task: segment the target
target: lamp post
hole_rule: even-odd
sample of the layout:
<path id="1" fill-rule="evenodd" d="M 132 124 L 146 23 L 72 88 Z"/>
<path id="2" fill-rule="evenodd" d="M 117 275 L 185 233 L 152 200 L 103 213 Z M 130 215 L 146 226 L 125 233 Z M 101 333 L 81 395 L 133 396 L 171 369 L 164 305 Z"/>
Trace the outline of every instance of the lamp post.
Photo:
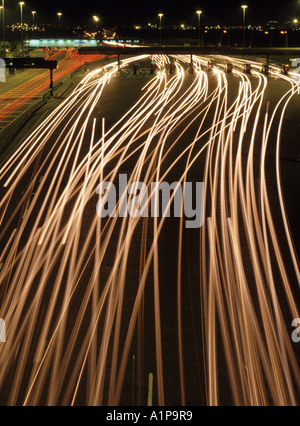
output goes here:
<path id="1" fill-rule="evenodd" d="M 272 39 L 272 35 L 270 31 L 265 31 L 265 35 L 269 36 L 269 45 L 271 49 L 273 44 Z"/>
<path id="2" fill-rule="evenodd" d="M 24 56 L 24 42 L 23 25 L 23 6 L 26 4 L 23 2 L 19 2 L 20 7 L 21 21 L 21 42 L 22 52 L 22 56 Z"/>
<path id="3" fill-rule="evenodd" d="M 241 7 L 243 10 L 243 47 L 245 47 L 245 30 L 246 14 L 246 9 L 249 7 L 246 5 L 242 5 Z"/>
<path id="4" fill-rule="evenodd" d="M 3 6 L 0 6 L 0 22 L 2 27 L 2 11 L 4 14 L 3 7 Z M 5 45 L 3 45 L 3 50 L 5 50 Z"/>
<path id="5" fill-rule="evenodd" d="M 198 16 L 198 44 L 200 48 L 201 45 L 201 16 L 202 12 L 201 10 L 197 10 L 196 13 Z"/>
<path id="6" fill-rule="evenodd" d="M 59 33 L 61 29 L 61 20 L 62 14 L 63 13 L 59 12 L 57 14 L 59 21 Z"/>
<path id="7" fill-rule="evenodd" d="M 160 21 L 160 45 L 162 41 L 162 20 L 163 14 L 161 13 L 158 14 Z"/>
<path id="8" fill-rule="evenodd" d="M 98 18 L 100 17 L 94 16 L 93 15 L 93 19 L 97 30 L 98 32 L 98 24 L 100 19 Z"/>
<path id="9" fill-rule="evenodd" d="M 6 56 L 6 52 L 5 43 L 6 43 L 5 36 L 5 0 L 2 0 L 2 4 L 1 8 L 2 14 L 2 28 L 3 32 L 2 35 L 3 49 L 3 53 L 4 57 Z"/>
<path id="10" fill-rule="evenodd" d="M 296 31 L 297 30 L 299 21 L 297 20 L 299 19 L 294 19 L 293 22 L 295 26 Z"/>
<path id="11" fill-rule="evenodd" d="M 35 20 L 36 11 L 32 11 L 33 22 L 33 26 L 34 28 Z"/>
<path id="12" fill-rule="evenodd" d="M 226 35 L 227 35 L 227 46 L 230 47 L 230 35 L 228 30 L 226 29 L 227 30 L 223 30 L 223 34 Z"/>
<path id="13" fill-rule="evenodd" d="M 284 30 L 280 32 L 281 34 L 285 36 L 285 46 L 287 49 L 289 44 L 288 37 L 288 31 Z"/>

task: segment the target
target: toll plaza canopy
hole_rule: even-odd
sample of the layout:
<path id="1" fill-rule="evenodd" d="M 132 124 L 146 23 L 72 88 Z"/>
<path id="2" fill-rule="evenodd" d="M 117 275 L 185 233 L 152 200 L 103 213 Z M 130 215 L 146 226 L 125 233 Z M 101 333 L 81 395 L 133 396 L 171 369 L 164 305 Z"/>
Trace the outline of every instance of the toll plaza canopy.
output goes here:
<path id="1" fill-rule="evenodd" d="M 97 47 L 98 41 L 96 40 L 76 39 L 31 39 L 33 40 L 29 40 L 29 47 L 34 48 L 55 47 L 61 48 L 65 48 L 78 47 L 76 48 L 85 47 Z"/>

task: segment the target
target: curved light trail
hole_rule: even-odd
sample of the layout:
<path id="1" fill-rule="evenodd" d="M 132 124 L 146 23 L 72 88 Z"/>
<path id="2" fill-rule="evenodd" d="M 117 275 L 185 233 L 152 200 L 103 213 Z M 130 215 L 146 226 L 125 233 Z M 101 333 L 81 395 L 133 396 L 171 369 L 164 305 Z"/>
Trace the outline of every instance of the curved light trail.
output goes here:
<path id="1" fill-rule="evenodd" d="M 137 102 L 110 128 L 106 130 L 105 121 L 95 119 L 95 109 L 108 85 L 118 72 L 117 61 L 88 74 L 70 95 L 32 133 L 0 168 L 1 197 L 0 204 L 0 261 L 3 265 L 0 274 L 0 315 L 7 323 L 7 344 L 0 346 L 0 390 L 6 389 L 6 403 L 10 405 L 75 405 L 83 402 L 87 405 L 118 405 L 131 390 L 127 378 L 130 374 L 132 353 L 136 362 L 137 402 L 143 405 L 143 356 L 145 338 L 144 321 L 147 285 L 153 290 L 155 379 L 158 405 L 168 404 L 165 370 L 166 344 L 162 335 L 163 319 L 160 236 L 166 225 L 166 218 L 116 217 L 101 219 L 96 214 L 96 189 L 99 182 L 107 181 L 118 184 L 118 177 L 131 161 L 135 163 L 128 175 L 128 184 L 141 181 L 147 185 L 151 201 L 151 182 L 163 182 L 176 170 L 178 182 L 185 186 L 192 171 L 202 161 L 204 166 L 198 180 L 205 182 L 205 223 L 199 231 L 199 251 L 197 284 L 201 298 L 194 302 L 201 313 L 201 323 L 193 323 L 196 344 L 204 349 L 197 367 L 203 380 L 199 385 L 205 394 L 205 402 L 199 394 L 199 404 L 218 405 L 222 402 L 221 377 L 228 376 L 234 405 L 296 405 L 299 382 L 299 371 L 282 304 L 288 305 L 290 318 L 299 317 L 295 294 L 300 284 L 299 261 L 295 249 L 285 205 L 280 170 L 280 144 L 285 112 L 292 98 L 299 93 L 299 83 L 294 76 L 282 76 L 275 68 L 270 71 L 286 82 L 286 91 L 275 107 L 264 108 L 268 79 L 258 71 L 254 62 L 251 78 L 239 71 L 240 60 L 229 58 L 235 66 L 233 78 L 238 81 L 237 92 L 232 95 L 226 74 L 218 67 L 207 73 L 207 58 L 194 57 L 194 75 L 187 75 L 186 70 L 190 57 L 174 56 L 176 72 L 169 76 L 170 58 L 157 55 L 158 72 L 145 85 Z M 174 265 L 177 269 L 177 287 L 170 287 L 177 299 L 178 380 L 182 405 L 189 404 L 184 338 L 183 273 L 186 269 L 184 251 L 184 223 L 182 218 L 175 224 L 178 233 L 177 254 Z M 276 148 L 277 224 L 279 215 L 283 225 L 279 238 L 267 181 L 267 154 L 274 131 L 277 135 Z M 130 282 L 131 252 L 139 239 L 138 278 Z M 122 67 L 149 58 L 141 56 L 122 60 Z M 125 299 L 129 290 L 132 300 L 129 314 Z M 287 262 L 293 265 L 293 270 L 287 268 Z M 285 242 L 279 241 L 283 231 Z"/>

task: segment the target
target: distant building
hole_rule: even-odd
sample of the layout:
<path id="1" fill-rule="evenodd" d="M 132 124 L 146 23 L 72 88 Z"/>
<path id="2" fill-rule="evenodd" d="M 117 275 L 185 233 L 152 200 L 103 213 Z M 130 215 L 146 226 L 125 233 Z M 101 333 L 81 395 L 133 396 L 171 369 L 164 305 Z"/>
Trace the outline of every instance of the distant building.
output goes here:
<path id="1" fill-rule="evenodd" d="M 31 39 L 33 40 L 29 40 L 29 47 L 32 48 L 50 48 L 54 47 L 61 48 L 69 48 L 90 47 L 97 47 L 97 40 L 77 39 L 78 40 L 66 39 Z"/>
<path id="2" fill-rule="evenodd" d="M 267 23 L 267 27 L 269 30 L 273 30 L 280 29 L 281 27 L 278 21 L 270 21 Z"/>

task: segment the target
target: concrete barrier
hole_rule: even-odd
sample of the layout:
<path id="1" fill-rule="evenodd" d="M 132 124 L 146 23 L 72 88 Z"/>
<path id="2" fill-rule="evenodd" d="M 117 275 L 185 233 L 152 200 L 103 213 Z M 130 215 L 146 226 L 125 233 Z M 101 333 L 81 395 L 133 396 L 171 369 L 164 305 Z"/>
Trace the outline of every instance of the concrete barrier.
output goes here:
<path id="1" fill-rule="evenodd" d="M 51 98 L 50 93 L 46 92 L 43 97 L 32 105 L 29 109 L 25 111 L 8 125 L 0 132 L 0 154 L 4 152 L 5 148 L 7 147 L 9 143 L 12 139 L 32 116 L 33 114 L 48 102 Z M 58 97 L 60 97 L 69 89 L 73 86 L 73 83 L 66 84 L 63 82 L 59 82 L 54 88 L 54 94 L 58 88 L 63 87 L 63 90 L 59 93 Z"/>

